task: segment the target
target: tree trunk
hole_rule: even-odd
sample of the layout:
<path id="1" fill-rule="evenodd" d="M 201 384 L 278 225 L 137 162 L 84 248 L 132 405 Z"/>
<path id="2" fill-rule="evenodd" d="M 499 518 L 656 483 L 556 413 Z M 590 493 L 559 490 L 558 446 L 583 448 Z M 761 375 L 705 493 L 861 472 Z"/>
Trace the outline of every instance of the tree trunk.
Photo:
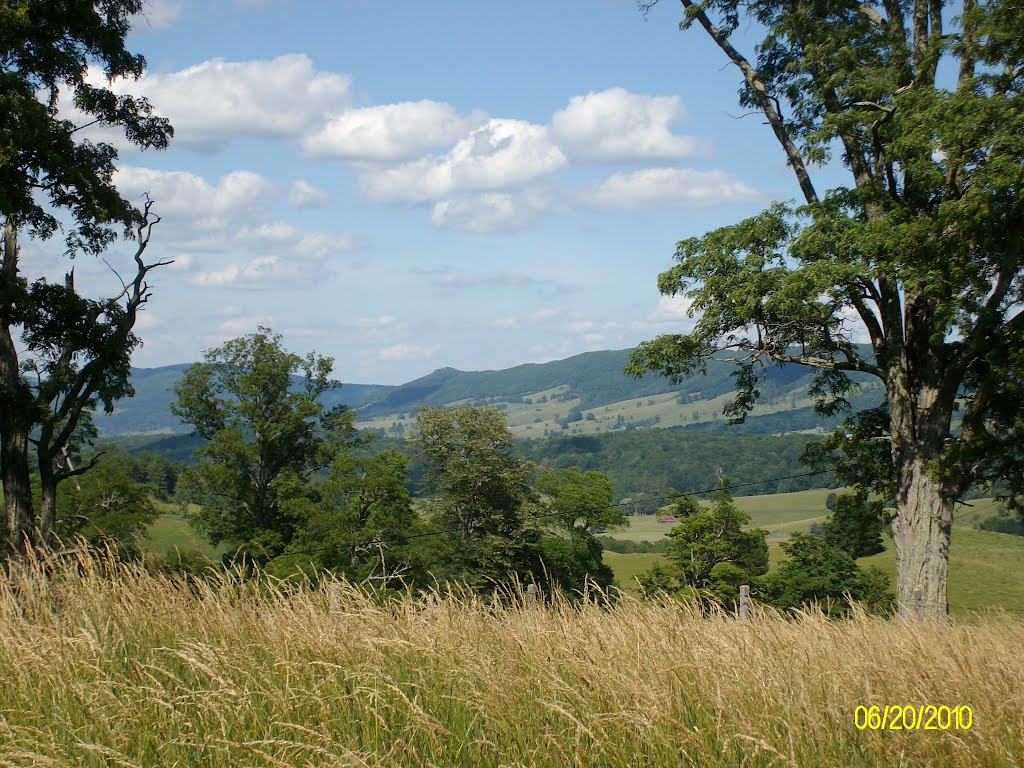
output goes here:
<path id="1" fill-rule="evenodd" d="M 897 513 L 892 525 L 896 553 L 897 593 L 900 616 L 911 621 L 932 620 L 944 623 L 948 613 L 947 588 L 948 556 L 952 521 L 953 499 L 943 491 L 942 484 L 935 478 L 924 460 L 918 457 L 897 468 L 898 474 Z"/>
<path id="2" fill-rule="evenodd" d="M 944 623 L 948 616 L 947 583 L 949 547 L 955 496 L 944 466 L 944 448 L 953 411 L 953 396 L 937 384 L 938 379 L 934 357 L 922 354 L 921 360 L 902 361 L 889 380 L 890 430 L 896 479 L 896 515 L 892 525 L 896 556 L 898 609 L 901 617 L 912 621 L 931 620 Z"/>
<path id="3" fill-rule="evenodd" d="M 15 550 L 22 551 L 34 540 L 34 525 L 28 456 L 28 430 L 22 410 L 27 402 L 19 395 L 23 394 L 17 350 L 11 332 L 11 326 L 15 321 L 16 313 L 13 298 L 0 309 L 0 472 L 2 476 L 9 544 Z M 0 278 L 8 294 L 13 297 L 18 289 L 17 246 L 17 228 L 9 216 L 4 222 L 2 274 Z"/>
<path id="4" fill-rule="evenodd" d="M 4 428 L 0 437 L 0 464 L 2 464 L 3 487 L 10 547 L 16 551 L 24 551 L 34 543 L 35 536 L 28 456 L 28 440 L 25 432 L 5 418 Z"/>
<path id="5" fill-rule="evenodd" d="M 52 459 L 46 454 L 40 444 L 38 448 L 39 459 L 40 483 L 39 539 L 42 546 L 51 547 L 55 542 L 55 529 L 57 493 L 57 485 L 58 481 L 54 472 Z"/>

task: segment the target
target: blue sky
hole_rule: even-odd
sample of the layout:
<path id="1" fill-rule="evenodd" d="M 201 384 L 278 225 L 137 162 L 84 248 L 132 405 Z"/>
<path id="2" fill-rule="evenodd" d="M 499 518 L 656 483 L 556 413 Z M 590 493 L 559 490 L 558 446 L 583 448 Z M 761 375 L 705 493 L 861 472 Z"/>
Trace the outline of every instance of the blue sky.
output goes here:
<path id="1" fill-rule="evenodd" d="M 768 128 L 759 116 L 738 117 L 739 74 L 698 30 L 679 32 L 680 5 L 664 0 L 644 20 L 632 0 L 407 3 L 352 0 L 154 0 L 129 40 L 150 64 L 143 80 L 113 87 L 143 94 L 177 127 L 172 149 L 157 153 L 122 149 L 118 185 L 130 197 L 150 193 L 163 220 L 155 232 L 152 253 L 177 262 L 152 274 L 154 293 L 139 328 L 145 343 L 134 363 L 146 367 L 198 360 L 203 350 L 265 324 L 282 333 L 289 349 L 332 355 L 342 381 L 398 384 L 442 366 L 486 370 L 555 359 L 590 350 L 620 348 L 687 325 L 684 302 L 659 297 L 655 277 L 670 265 L 675 242 L 754 213 L 774 199 L 794 199 L 798 191 Z M 80 285 L 101 292 L 115 279 L 104 264 L 82 258 L 75 263 Z M 30 266 L 58 271 L 53 245 L 27 244 Z M 111 264 L 125 263 L 131 246 L 118 245 L 107 256 Z"/>

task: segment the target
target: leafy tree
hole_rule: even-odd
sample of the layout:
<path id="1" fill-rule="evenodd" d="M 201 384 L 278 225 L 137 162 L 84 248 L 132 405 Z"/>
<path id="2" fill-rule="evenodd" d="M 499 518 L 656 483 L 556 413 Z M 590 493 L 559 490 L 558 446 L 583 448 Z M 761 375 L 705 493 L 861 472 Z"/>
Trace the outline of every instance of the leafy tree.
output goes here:
<path id="1" fill-rule="evenodd" d="M 73 272 L 68 274 L 63 285 L 51 285 L 42 279 L 29 287 L 27 308 L 22 318 L 22 340 L 29 357 L 21 367 L 35 379 L 23 378 L 37 432 L 28 439 L 35 448 L 41 488 L 39 518 L 40 542 L 50 546 L 55 525 L 57 489 L 60 482 L 93 469 L 92 462 L 75 467 L 70 457 L 95 438 L 90 412 L 101 405 L 108 414 L 113 411 L 115 400 L 135 394 L 130 382 L 131 353 L 142 343 L 133 331 L 139 312 L 151 295 L 146 278 L 150 270 L 171 263 L 164 261 L 145 263 L 143 256 L 158 218 L 151 214 L 151 201 L 146 202 L 144 223 L 139 225 L 135 235 L 138 245 L 135 255 L 136 275 L 117 297 L 101 300 L 85 299 L 74 290 Z"/>
<path id="2" fill-rule="evenodd" d="M 889 589 L 888 577 L 877 568 L 861 569 L 849 553 L 831 544 L 825 539 L 802 533 L 794 533 L 789 541 L 782 544 L 783 549 L 789 557 L 776 572 L 765 579 L 760 588 L 762 599 L 782 609 L 792 609 L 816 603 L 830 616 L 845 616 L 849 609 L 849 600 L 860 602 L 871 612 L 890 613 L 894 607 L 894 597 Z"/>
<path id="3" fill-rule="evenodd" d="M 956 18 L 937 0 L 890 1 L 832 0 L 811 4 L 798 0 L 772 0 L 754 5 L 734 0 L 684 1 L 683 29 L 699 26 L 743 75 L 740 102 L 763 113 L 794 173 L 805 204 L 797 209 L 779 203 L 746 221 L 677 243 L 675 266 L 658 278 L 662 293 L 688 295 L 699 318 L 692 333 L 659 337 L 636 348 L 628 370 L 637 375 L 652 369 L 677 380 L 704 366 L 714 352 L 729 349 L 736 363 L 736 397 L 726 414 L 741 420 L 759 398 L 760 366 L 791 361 L 818 370 L 814 394 L 823 413 L 835 412 L 855 386 L 851 375 L 878 378 L 885 390 L 887 457 L 874 475 L 891 478 L 896 511 L 893 525 L 901 616 L 946 618 L 948 551 L 954 502 L 974 483 L 1004 478 L 1012 502 L 1024 503 L 1024 314 L 1019 310 L 1024 297 L 1024 99 L 1024 14 L 1016 0 L 963 1 Z M 811 170 L 829 163 L 831 150 L 838 147 L 850 181 L 820 196 Z M 733 33 L 751 23 L 765 32 L 752 60 L 737 49 Z M 854 343 L 858 332 L 870 342 L 868 350 Z"/>
<path id="4" fill-rule="evenodd" d="M 723 602 L 733 603 L 738 600 L 740 585 L 753 583 L 768 570 L 768 549 L 765 538 L 767 532 L 762 529 L 748 530 L 744 528 L 750 521 L 749 515 L 735 506 L 727 492 L 723 491 L 716 494 L 709 508 L 700 507 L 688 497 L 682 497 L 677 504 L 683 519 L 669 531 L 666 555 L 674 581 L 672 591 L 686 590 L 712 596 Z M 650 576 L 648 580 L 652 585 L 663 580 L 661 573 Z"/>
<path id="5" fill-rule="evenodd" d="M 323 482 L 317 483 L 312 494 L 285 501 L 283 513 L 296 521 L 296 533 L 282 555 L 271 562 L 271 569 L 282 575 L 309 567 L 328 570 L 356 582 L 373 583 L 384 587 L 425 586 L 430 583 L 433 567 L 451 555 L 438 550 L 434 528 L 420 519 L 413 509 L 411 497 L 405 485 L 407 473 L 405 456 L 393 448 L 372 456 L 359 456 L 347 451 L 336 458 Z"/>
<path id="6" fill-rule="evenodd" d="M 124 47 L 132 16 L 142 11 L 142 0 L 72 0 L 56 3 L 46 0 L 12 0 L 0 6 L 0 216 L 3 220 L 2 264 L 0 268 L 0 452 L 8 531 L 12 545 L 18 548 L 33 541 L 37 526 L 46 540 L 52 532 L 56 486 L 62 471 L 56 457 L 68 448 L 85 411 L 126 389 L 121 365 L 135 343 L 130 332 L 150 264 L 119 298 L 89 306 L 75 294 L 70 274 L 63 288 L 40 279 L 30 282 L 19 274 L 19 232 L 44 240 L 63 227 L 68 254 L 97 254 L 112 243 L 120 227 L 127 236 L 148 237 L 148 215 L 120 196 L 112 182 L 118 151 L 108 143 L 88 141 L 78 132 L 88 122 L 122 129 L 128 141 L 141 148 L 164 148 L 173 133 L 166 119 L 154 116 L 145 99 L 116 94 L 108 88 L 92 85 L 86 77 L 89 66 L 98 67 L 110 78 L 142 76 L 146 61 Z M 35 520 L 30 487 L 29 436 L 35 426 L 45 432 L 37 446 L 44 489 L 40 521 Z M 52 380 L 33 388 L 22 372 L 24 346 Z M 60 116 L 58 105 L 63 91 L 64 104 L 73 103 L 82 120 L 79 124 Z M 19 327 L 31 343 L 18 345 Z M 127 296 L 127 308 L 115 304 Z"/>
<path id="7" fill-rule="evenodd" d="M 308 480 L 314 473 L 331 465 L 342 450 L 356 442 L 352 413 L 342 404 L 328 410 L 321 401 L 322 394 L 341 385 L 330 378 L 334 360 L 311 353 L 304 358 L 284 350 L 281 336 L 262 326 L 257 332 L 205 352 L 204 361 L 188 367 L 174 388 L 176 398 L 170 409 L 208 442 L 196 451 L 202 460 L 183 475 L 195 501 L 203 505 L 196 522 L 214 545 L 223 542 L 260 562 L 281 555 L 292 539 L 298 523 L 287 507 L 309 494 Z M 302 386 L 296 386 L 292 376 L 301 374 Z"/>
<path id="8" fill-rule="evenodd" d="M 524 519 L 532 508 L 531 485 L 533 469 L 516 455 L 512 436 L 504 415 L 490 406 L 454 409 L 422 408 L 417 416 L 418 436 L 413 440 L 425 463 L 425 481 L 437 495 L 426 504 L 430 517 L 438 528 L 447 531 L 452 539 L 460 573 L 466 582 L 477 588 L 508 582 L 533 571 L 531 548 L 538 538 L 538 530 Z"/>
<path id="9" fill-rule="evenodd" d="M 679 589 L 677 576 L 678 572 L 671 564 L 660 561 L 656 561 L 650 568 L 635 576 L 644 596 L 652 598 L 665 593 L 672 594 Z"/>
<path id="10" fill-rule="evenodd" d="M 868 501 L 862 494 L 842 494 L 837 497 L 833 513 L 823 526 L 822 536 L 825 542 L 844 551 L 855 559 L 880 553 L 885 549 L 882 538 L 882 532 L 889 520 L 882 503 Z"/>
<path id="11" fill-rule="evenodd" d="M 605 591 L 615 580 L 612 570 L 603 561 L 603 548 L 591 530 L 596 527 L 603 530 L 625 526 L 626 519 L 622 509 L 613 502 L 613 485 L 603 473 L 595 471 L 581 472 L 576 466 L 561 471 L 543 470 L 536 486 L 544 498 L 546 530 L 537 545 L 543 575 L 569 595 L 583 591 L 590 583 Z"/>
<path id="12" fill-rule="evenodd" d="M 136 535 L 143 533 L 158 515 L 151 498 L 152 486 L 136 482 L 123 465 L 109 460 L 101 460 L 91 472 L 60 488 L 57 503 L 56 531 L 63 540 L 79 534 L 93 544 L 113 543 L 123 549 L 134 549 Z"/>

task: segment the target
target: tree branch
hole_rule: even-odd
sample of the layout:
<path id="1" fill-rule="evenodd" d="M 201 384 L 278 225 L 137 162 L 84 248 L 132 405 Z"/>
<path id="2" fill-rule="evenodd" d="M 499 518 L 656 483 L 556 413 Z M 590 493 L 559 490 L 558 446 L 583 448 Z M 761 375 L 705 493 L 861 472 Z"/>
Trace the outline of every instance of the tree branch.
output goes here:
<path id="1" fill-rule="evenodd" d="M 881 370 L 876 366 L 868 363 L 860 358 L 855 356 L 853 360 L 842 361 L 829 358 L 810 356 L 797 356 L 774 353 L 771 356 L 773 360 L 780 362 L 791 363 L 818 368 L 852 372 L 860 372 L 873 375 L 879 378 L 883 378 Z"/>
<path id="2" fill-rule="evenodd" d="M 817 204 L 819 199 L 799 151 L 786 129 L 782 118 L 773 106 L 771 97 L 760 75 L 747 59 L 734 48 L 725 34 L 713 24 L 701 6 L 697 5 L 691 0 L 681 0 L 682 5 L 700 24 L 719 47 L 740 70 L 754 94 L 755 99 L 766 117 L 785 153 L 807 203 Z"/>

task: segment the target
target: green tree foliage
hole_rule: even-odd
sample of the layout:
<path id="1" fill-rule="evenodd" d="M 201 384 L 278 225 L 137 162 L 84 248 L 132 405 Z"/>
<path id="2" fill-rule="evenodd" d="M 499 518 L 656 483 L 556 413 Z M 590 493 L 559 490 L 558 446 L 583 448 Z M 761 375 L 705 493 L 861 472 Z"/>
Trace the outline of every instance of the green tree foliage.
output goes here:
<path id="1" fill-rule="evenodd" d="M 155 497 L 162 501 L 171 501 L 174 497 L 174 493 L 178 477 L 184 472 L 186 465 L 182 462 L 174 460 L 154 451 L 144 450 L 137 453 L 131 453 L 113 445 L 102 444 L 97 446 L 97 451 L 101 454 L 103 463 L 113 463 L 124 467 L 134 481 L 150 486 Z"/>
<path id="2" fill-rule="evenodd" d="M 880 553 L 885 549 L 882 538 L 882 533 L 889 520 L 882 503 L 869 501 L 862 494 L 842 494 L 837 497 L 833 513 L 823 526 L 822 536 L 825 542 L 844 551 L 855 559 Z"/>
<path id="3" fill-rule="evenodd" d="M 677 502 L 675 514 L 683 517 L 667 534 L 669 541 L 666 550 L 667 568 L 672 578 L 670 591 L 686 591 L 709 596 L 729 605 L 738 601 L 740 585 L 753 583 L 768 570 L 768 549 L 765 539 L 767 532 L 762 529 L 744 529 L 750 521 L 749 515 L 736 507 L 729 495 L 723 491 L 717 493 L 708 507 L 701 506 L 688 497 L 683 497 Z M 664 580 L 664 567 L 657 573 L 641 577 L 641 584 L 647 589 Z"/>
<path id="4" fill-rule="evenodd" d="M 650 568 L 636 576 L 639 585 L 644 595 L 649 598 L 653 598 L 663 594 L 671 594 L 679 592 L 678 572 L 670 563 L 656 561 Z"/>
<path id="5" fill-rule="evenodd" d="M 623 554 L 642 553 L 662 553 L 666 551 L 668 540 L 664 538 L 656 541 L 645 540 L 641 541 L 624 540 L 608 536 L 599 536 L 598 540 L 604 550 Z"/>
<path id="6" fill-rule="evenodd" d="M 295 522 L 296 532 L 283 554 L 270 563 L 271 571 L 287 576 L 296 570 L 311 572 L 327 570 L 353 581 L 391 588 L 406 586 L 425 587 L 431 583 L 435 571 L 444 575 L 444 563 L 452 557 L 433 527 L 420 519 L 413 509 L 411 497 L 405 485 L 407 473 L 405 456 L 393 448 L 372 456 L 359 456 L 347 451 L 337 456 L 324 481 L 315 483 L 311 494 L 285 501 L 283 513 Z"/>
<path id="7" fill-rule="evenodd" d="M 692 333 L 661 336 L 636 348 L 628 370 L 637 375 L 654 370 L 678 380 L 704 367 L 714 352 L 729 349 L 737 361 L 736 397 L 726 414 L 741 420 L 758 399 L 763 369 L 773 363 L 794 362 L 818 370 L 814 395 L 823 414 L 841 409 L 854 387 L 850 374 L 868 374 L 883 383 L 888 418 L 879 436 L 889 442 L 874 477 L 892 478 L 896 513 L 893 525 L 901 615 L 944 619 L 947 612 L 948 553 L 953 505 L 975 482 L 1004 480 L 1010 501 L 1024 505 L 1024 391 L 1024 260 L 1024 18 L 1018 0 L 963 1 L 957 10 L 935 0 L 906 2 L 833 0 L 812 4 L 778 0 L 751 5 L 734 0 L 684 1 L 683 28 L 700 27 L 742 74 L 741 104 L 761 111 L 778 141 L 803 195 L 803 207 L 778 204 L 747 220 L 677 243 L 675 265 L 658 278 L 662 293 L 688 295 L 699 318 Z M 837 147 L 849 181 L 820 196 L 811 170 L 827 163 Z M 751 60 L 740 51 L 733 34 L 742 27 L 764 32 Z M 854 344 L 856 331 L 871 341 L 868 353 Z"/>
<path id="8" fill-rule="evenodd" d="M 807 474 L 808 469 L 799 460 L 811 438 L 801 434 L 768 436 L 657 429 L 607 434 L 560 437 L 543 440 L 523 440 L 518 443 L 520 454 L 535 463 L 555 469 L 575 466 L 584 471 L 595 470 L 606 473 L 620 497 L 640 497 L 635 507 L 637 512 L 652 513 L 664 504 L 665 489 L 703 490 L 717 488 L 716 466 L 723 466 L 732 474 L 741 476 L 744 484 L 743 495 L 795 491 L 820 486 L 829 479 L 823 474 L 778 480 L 783 476 Z"/>
<path id="9" fill-rule="evenodd" d="M 1024 536 L 1024 520 L 1015 515 L 1011 515 L 1003 511 L 1003 512 L 980 522 L 977 528 L 984 530 L 1020 536 Z"/>
<path id="10" fill-rule="evenodd" d="M 67 476 L 59 458 L 74 440 L 89 408 L 129 393 L 126 361 L 136 342 L 131 332 L 137 309 L 149 294 L 144 275 L 157 264 L 146 265 L 140 260 L 154 219 L 118 194 L 112 182 L 118 151 L 108 143 L 88 141 L 79 131 L 87 122 L 122 129 L 128 141 L 140 149 L 165 147 L 173 133 L 166 119 L 154 116 L 146 99 L 116 94 L 108 88 L 91 84 L 86 76 L 90 67 L 101 69 L 110 78 L 141 77 L 146 61 L 124 47 L 132 16 L 142 11 L 142 0 L 73 0 L 57 3 L 46 0 L 12 0 L 0 6 L 0 216 L 3 220 L 3 249 L 0 271 L 0 453 L 9 534 L 17 548 L 32 542 L 37 527 L 46 541 L 53 530 L 57 482 Z M 22 231 L 39 240 L 51 237 L 59 228 L 63 230 L 68 254 L 98 254 L 113 242 L 119 229 L 140 240 L 136 256 L 137 276 L 116 299 L 91 303 L 76 294 L 70 272 L 64 282 L 28 279 L 20 274 L 18 237 Z M 30 490 L 29 436 L 35 427 L 42 431 L 36 443 L 42 487 L 40 518 L 36 519 Z M 75 105 L 81 124 L 60 116 L 60 103 Z M 22 374 L 25 353 L 29 367 L 44 375 L 33 382 Z"/>
<path id="11" fill-rule="evenodd" d="M 862 603 L 868 611 L 878 613 L 890 613 L 894 606 L 894 597 L 889 588 L 888 576 L 875 567 L 864 569 L 858 566 L 849 553 L 828 543 L 825 539 L 802 533 L 795 533 L 782 546 L 788 557 L 777 572 L 765 578 L 758 591 L 761 599 L 781 609 L 791 609 L 816 604 L 830 616 L 841 617 L 848 613 L 851 601 Z"/>
<path id="12" fill-rule="evenodd" d="M 455 551 L 455 570 L 461 579 L 477 589 L 507 583 L 535 571 L 532 550 L 540 531 L 524 517 L 534 508 L 531 490 L 533 468 L 517 456 L 512 436 L 503 414 L 489 406 L 454 409 L 421 408 L 417 418 L 418 434 L 414 442 L 425 464 L 425 482 L 435 495 L 426 505 L 428 516 L 439 529 L 449 532 Z"/>
<path id="13" fill-rule="evenodd" d="M 134 550 L 136 535 L 141 534 L 156 518 L 158 514 L 151 500 L 152 486 L 139 483 L 131 476 L 127 468 L 118 462 L 105 458 L 99 461 L 93 470 L 72 482 L 62 485 L 58 493 L 56 533 L 65 540 L 77 535 L 96 545 L 113 544 L 121 549 Z"/>
<path id="14" fill-rule="evenodd" d="M 172 410 L 208 442 L 195 451 L 202 459 L 182 477 L 194 501 L 203 505 L 197 523 L 215 545 L 224 541 L 236 552 L 262 562 L 282 554 L 296 533 L 297 519 L 286 510 L 309 493 L 308 481 L 314 473 L 331 465 L 342 451 L 355 441 L 351 412 L 343 404 L 327 410 L 320 399 L 325 392 L 341 385 L 330 378 L 334 360 L 311 353 L 304 358 L 284 350 L 279 336 L 262 326 L 257 332 L 205 352 L 204 361 L 190 366 L 176 385 Z M 295 387 L 291 376 L 302 373 L 302 385 Z"/>
<path id="15" fill-rule="evenodd" d="M 543 497 L 542 508 L 547 510 L 544 519 L 547 524 L 537 546 L 544 574 L 548 580 L 570 595 L 584 591 L 590 584 L 605 590 L 613 584 L 614 575 L 611 569 L 603 563 L 603 548 L 592 532 L 593 527 L 605 530 L 625 526 L 626 519 L 622 509 L 613 502 L 613 485 L 603 473 L 592 471 L 582 472 L 575 467 L 557 471 L 543 471 L 536 485 Z"/>

